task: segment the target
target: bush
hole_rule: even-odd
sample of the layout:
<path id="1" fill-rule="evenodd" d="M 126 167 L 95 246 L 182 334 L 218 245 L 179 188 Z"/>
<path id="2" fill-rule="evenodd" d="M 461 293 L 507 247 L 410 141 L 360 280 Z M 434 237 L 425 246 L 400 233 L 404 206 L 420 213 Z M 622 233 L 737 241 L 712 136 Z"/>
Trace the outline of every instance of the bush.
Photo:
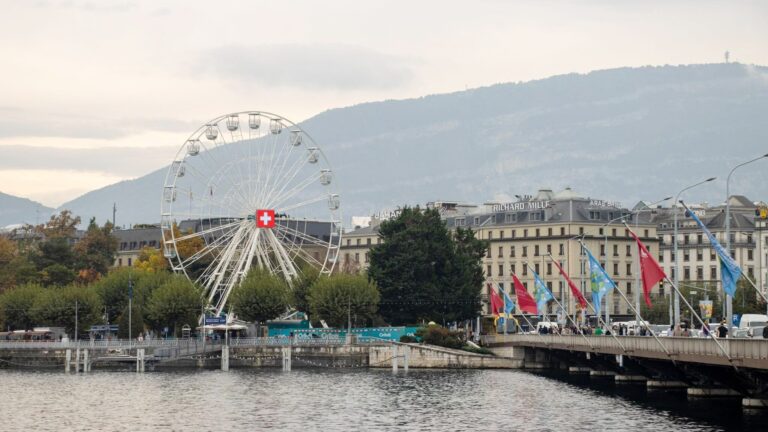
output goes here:
<path id="1" fill-rule="evenodd" d="M 464 346 L 464 342 L 461 339 L 461 332 L 451 331 L 445 328 L 434 325 L 420 328 L 416 333 L 416 336 L 420 338 L 424 343 L 449 348 L 460 349 Z"/>
<path id="2" fill-rule="evenodd" d="M 404 343 L 414 343 L 418 342 L 418 339 L 416 337 L 407 335 L 404 335 L 400 337 L 399 342 Z"/>

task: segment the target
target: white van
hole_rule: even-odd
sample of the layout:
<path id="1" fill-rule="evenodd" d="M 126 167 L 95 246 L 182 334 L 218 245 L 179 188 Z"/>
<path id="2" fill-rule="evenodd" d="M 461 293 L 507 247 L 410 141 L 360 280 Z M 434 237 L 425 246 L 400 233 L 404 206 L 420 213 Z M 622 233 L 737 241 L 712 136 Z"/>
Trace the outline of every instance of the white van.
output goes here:
<path id="1" fill-rule="evenodd" d="M 739 328 L 742 329 L 748 329 L 757 325 L 757 322 L 768 323 L 768 315 L 764 314 L 743 314 L 740 319 Z"/>

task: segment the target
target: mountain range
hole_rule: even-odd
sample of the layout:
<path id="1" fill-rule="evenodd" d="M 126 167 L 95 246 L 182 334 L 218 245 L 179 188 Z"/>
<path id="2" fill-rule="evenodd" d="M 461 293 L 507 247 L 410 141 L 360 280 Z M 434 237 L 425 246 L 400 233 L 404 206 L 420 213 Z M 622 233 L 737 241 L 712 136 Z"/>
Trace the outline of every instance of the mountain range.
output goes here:
<path id="1" fill-rule="evenodd" d="M 538 188 L 562 189 L 569 186 L 584 196 L 621 202 L 628 207 L 640 200 L 658 200 L 708 177 L 717 176 L 719 181 L 685 194 L 688 200 L 722 202 L 725 197 L 725 177 L 734 165 L 768 152 L 768 67 L 732 63 L 609 69 L 585 74 L 567 74 L 529 82 L 507 83 L 447 94 L 431 95 L 413 99 L 374 102 L 326 111 L 300 123 L 319 145 L 334 168 L 345 217 L 360 215 L 433 201 L 450 200 L 475 203 L 512 201 L 515 195 L 534 194 Z M 61 206 L 87 219 L 95 215 L 100 222 L 112 218 L 112 202 L 118 203 L 118 225 L 159 221 L 159 205 L 165 168 L 136 179 L 120 182 L 85 194 Z M 740 171 L 731 182 L 731 191 L 758 200 L 767 200 L 768 163 Z"/>
<path id="2" fill-rule="evenodd" d="M 53 208 L 47 207 L 40 203 L 24 198 L 18 197 L 0 192 L 0 228 L 14 224 L 36 224 L 46 221 L 54 210 Z"/>

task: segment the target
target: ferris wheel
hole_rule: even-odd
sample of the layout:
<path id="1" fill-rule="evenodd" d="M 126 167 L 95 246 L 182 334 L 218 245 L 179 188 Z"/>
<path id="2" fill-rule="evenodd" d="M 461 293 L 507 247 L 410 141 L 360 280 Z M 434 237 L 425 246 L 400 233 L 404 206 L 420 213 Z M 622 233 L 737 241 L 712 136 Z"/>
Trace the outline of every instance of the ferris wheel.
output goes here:
<path id="1" fill-rule="evenodd" d="M 294 123 L 278 115 L 261 111 L 247 111 L 220 116 L 199 127 L 185 142 L 178 151 L 166 174 L 161 199 L 161 226 L 164 253 L 174 271 L 183 274 L 204 288 L 210 311 L 218 316 L 224 309 L 231 291 L 245 276 L 253 264 L 279 276 L 291 284 L 307 265 L 315 266 L 322 274 L 331 274 L 335 265 L 341 240 L 341 215 L 339 194 L 335 192 L 334 174 L 322 151 L 307 133 Z"/>

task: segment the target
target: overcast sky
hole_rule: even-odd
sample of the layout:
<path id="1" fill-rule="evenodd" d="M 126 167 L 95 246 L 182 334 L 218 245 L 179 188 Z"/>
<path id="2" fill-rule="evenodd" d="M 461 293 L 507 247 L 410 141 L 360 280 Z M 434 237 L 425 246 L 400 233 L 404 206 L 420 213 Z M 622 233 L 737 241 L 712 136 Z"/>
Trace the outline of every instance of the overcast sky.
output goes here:
<path id="1" fill-rule="evenodd" d="M 31 198 L 53 207 L 92 189 L 147 173 L 168 163 L 193 128 L 222 113 L 253 109 L 268 110 L 298 122 L 324 110 L 368 101 L 414 97 L 506 82 L 531 80 L 566 73 L 627 66 L 718 62 L 729 49 L 733 61 L 768 65 L 768 1 L 683 0 L 633 1 L 625 0 L 438 1 L 212 1 L 0 0 L 0 65 L 0 191 Z"/>

